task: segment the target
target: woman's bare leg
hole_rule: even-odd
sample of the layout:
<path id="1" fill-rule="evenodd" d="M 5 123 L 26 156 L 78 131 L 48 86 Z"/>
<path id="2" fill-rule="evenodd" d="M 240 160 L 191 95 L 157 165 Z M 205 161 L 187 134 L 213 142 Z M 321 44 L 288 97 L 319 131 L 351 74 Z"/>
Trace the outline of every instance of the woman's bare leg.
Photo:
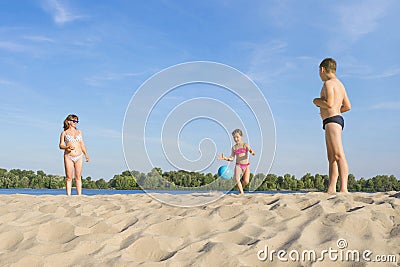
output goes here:
<path id="1" fill-rule="evenodd" d="M 66 177 L 66 193 L 69 197 L 71 195 L 72 181 L 72 177 L 74 166 L 74 164 L 72 160 L 66 156 L 64 156 L 64 161 Z"/>
<path id="2" fill-rule="evenodd" d="M 83 161 L 83 157 L 81 157 L 77 162 L 76 161 L 74 165 L 75 167 L 75 176 L 76 186 L 77 194 L 80 195 L 82 194 L 82 183 L 81 176 Z"/>

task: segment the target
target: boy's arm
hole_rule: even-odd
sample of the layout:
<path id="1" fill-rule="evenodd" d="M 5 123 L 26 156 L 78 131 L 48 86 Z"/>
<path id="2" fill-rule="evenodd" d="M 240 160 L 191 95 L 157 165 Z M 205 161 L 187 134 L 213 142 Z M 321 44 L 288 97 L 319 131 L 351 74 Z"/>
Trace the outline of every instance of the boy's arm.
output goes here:
<path id="1" fill-rule="evenodd" d="M 349 111 L 351 108 L 351 104 L 346 92 L 345 93 L 345 94 L 342 104 L 340 111 L 342 113 Z"/>
<path id="2" fill-rule="evenodd" d="M 328 109 L 332 108 L 334 103 L 334 88 L 332 83 L 328 81 L 326 81 L 324 85 L 326 93 L 326 99 L 322 98 L 315 98 L 313 101 L 313 102 L 316 106 L 321 108 Z"/>

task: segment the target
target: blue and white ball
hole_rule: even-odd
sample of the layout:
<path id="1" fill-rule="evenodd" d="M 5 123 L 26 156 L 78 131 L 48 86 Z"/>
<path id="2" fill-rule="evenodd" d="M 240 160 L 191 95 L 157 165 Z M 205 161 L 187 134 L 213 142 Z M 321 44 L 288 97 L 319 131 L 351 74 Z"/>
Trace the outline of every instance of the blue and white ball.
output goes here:
<path id="1" fill-rule="evenodd" d="M 227 166 L 221 166 L 218 170 L 218 176 L 225 180 L 228 180 L 232 178 L 233 174 L 232 170 Z"/>

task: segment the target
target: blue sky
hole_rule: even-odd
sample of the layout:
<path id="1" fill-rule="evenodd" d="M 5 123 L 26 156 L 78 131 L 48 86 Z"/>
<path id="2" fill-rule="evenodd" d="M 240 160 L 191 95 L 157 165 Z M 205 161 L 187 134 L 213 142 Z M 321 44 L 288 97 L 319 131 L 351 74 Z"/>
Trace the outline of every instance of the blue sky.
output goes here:
<path id="1" fill-rule="evenodd" d="M 337 75 L 346 86 L 352 105 L 352 110 L 344 115 L 346 123 L 343 139 L 351 173 L 366 178 L 379 174 L 393 174 L 400 178 L 400 148 L 398 134 L 400 130 L 400 68 L 399 1 L 277 1 L 103 1 L 19 0 L 0 2 L 0 147 L 0 167 L 39 170 L 54 174 L 63 174 L 62 152 L 57 148 L 63 120 L 70 113 L 79 114 L 80 124 L 92 161 L 84 166 L 83 176 L 108 179 L 127 168 L 124 158 L 121 136 L 125 112 L 134 93 L 151 76 L 167 67 L 189 61 L 214 61 L 232 66 L 250 77 L 258 86 L 268 101 L 276 123 L 276 153 L 271 172 L 278 174 L 292 173 L 299 177 L 306 173 L 327 173 L 324 137 L 318 112 L 311 100 L 318 95 L 322 84 L 318 75 L 318 65 L 324 57 L 334 57 L 338 63 Z M 217 152 L 229 152 L 231 141 L 224 131 L 204 122 L 197 121 L 186 127 L 182 140 L 190 147 L 184 152 L 189 159 L 193 150 L 206 135 L 199 133 L 199 129 L 208 129 L 215 141 Z M 204 96 L 206 89 L 174 91 L 183 99 Z M 178 102 L 166 100 L 160 103 L 160 111 L 168 112 Z M 232 103 L 222 92 L 215 92 L 214 97 Z M 173 169 L 165 162 L 159 161 L 162 169 Z M 163 119 L 155 117 L 153 123 L 160 126 Z M 157 137 L 159 129 L 155 126 L 153 134 Z M 257 151 L 257 142 L 252 147 Z M 173 93 L 167 97 L 175 99 Z"/>

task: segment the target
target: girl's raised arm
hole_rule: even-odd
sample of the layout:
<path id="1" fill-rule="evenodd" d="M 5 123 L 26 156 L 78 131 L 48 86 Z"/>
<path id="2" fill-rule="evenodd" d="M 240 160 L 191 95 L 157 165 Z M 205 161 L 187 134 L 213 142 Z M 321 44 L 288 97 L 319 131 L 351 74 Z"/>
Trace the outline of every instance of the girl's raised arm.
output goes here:
<path id="1" fill-rule="evenodd" d="M 255 156 L 255 153 L 250 146 L 251 145 L 246 144 L 246 146 L 251 155 Z"/>
<path id="2" fill-rule="evenodd" d="M 234 151 L 232 146 L 232 152 L 230 157 L 225 157 L 223 153 L 222 152 L 221 156 L 218 156 L 216 157 L 220 160 L 233 161 L 234 159 L 234 154 L 235 156 Z"/>

